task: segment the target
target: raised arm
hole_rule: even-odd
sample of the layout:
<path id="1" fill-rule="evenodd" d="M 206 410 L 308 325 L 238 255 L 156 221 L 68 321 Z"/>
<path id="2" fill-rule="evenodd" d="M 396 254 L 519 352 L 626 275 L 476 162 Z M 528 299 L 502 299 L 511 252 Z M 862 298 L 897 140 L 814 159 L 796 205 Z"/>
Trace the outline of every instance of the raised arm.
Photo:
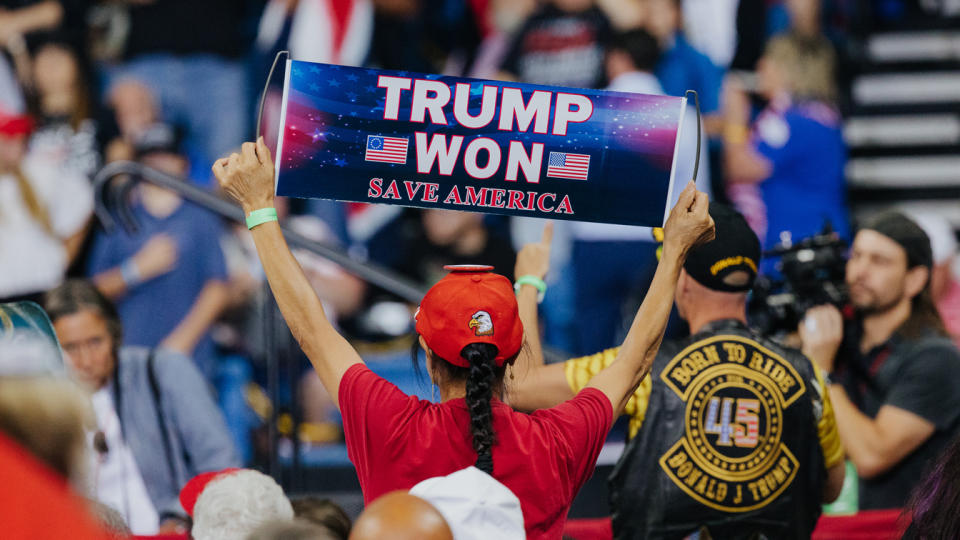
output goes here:
<path id="1" fill-rule="evenodd" d="M 713 221 L 708 212 L 709 203 L 707 194 L 697 191 L 691 181 L 680 196 L 665 225 L 663 250 L 654 278 L 619 352 L 615 361 L 595 376 L 587 386 L 600 389 L 613 404 L 614 418 L 618 417 L 632 394 L 649 370 L 659 348 L 672 306 L 679 274 L 688 252 L 693 247 L 714 237 Z"/>
<path id="2" fill-rule="evenodd" d="M 525 284 L 520 287 L 518 294 L 519 314 L 524 327 L 525 346 L 517 358 L 514 368 L 516 379 L 510 386 L 509 400 L 512 407 L 526 411 L 550 407 L 573 397 L 574 393 L 566 381 L 563 363 L 545 365 L 539 332 L 537 299 L 539 292 L 533 285 Z M 527 275 L 543 279 L 548 271 L 553 228 L 552 222 L 546 224 L 541 241 L 525 245 L 518 254 L 514 274 L 518 278 Z"/>
<path id="3" fill-rule="evenodd" d="M 353 364 L 362 363 L 362 359 L 352 346 L 336 331 L 327 318 L 320 301 L 286 243 L 278 222 L 272 221 L 256 226 L 252 232 L 258 255 L 281 312 L 291 331 L 318 374 L 324 386 L 338 404 L 339 382 L 344 374 Z M 223 189 L 239 202 L 247 216 L 254 210 L 274 207 L 274 167 L 270 151 L 261 137 L 256 143 L 243 143 L 242 152 L 219 160 L 213 165 L 213 171 Z"/>

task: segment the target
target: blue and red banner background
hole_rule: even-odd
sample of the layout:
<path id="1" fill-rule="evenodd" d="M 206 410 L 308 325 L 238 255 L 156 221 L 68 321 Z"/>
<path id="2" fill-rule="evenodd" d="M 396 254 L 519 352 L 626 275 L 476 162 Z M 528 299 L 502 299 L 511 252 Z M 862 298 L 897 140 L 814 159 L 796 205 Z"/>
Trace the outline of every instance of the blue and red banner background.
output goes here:
<path id="1" fill-rule="evenodd" d="M 671 189 L 678 128 L 686 101 L 682 98 L 575 89 L 329 65 L 288 60 L 277 155 L 277 195 L 466 210 L 504 214 L 638 225 L 659 226 L 663 222 Z M 501 103 L 506 88 L 519 89 L 525 105 L 537 91 L 551 93 L 546 133 L 534 133 L 535 121 L 524 132 L 513 119 L 510 129 L 500 129 Z M 429 172 L 418 172 L 418 142 L 414 132 L 420 132 L 424 143 L 440 135 L 448 145 L 456 135 L 464 139 L 450 174 L 441 174 L 435 162 Z M 482 179 L 469 175 L 463 163 L 468 145 L 477 138 L 491 139 L 501 150 L 501 165 L 491 177 Z M 485 85 L 496 87 L 496 110 L 491 122 L 481 128 L 469 128 L 458 122 L 454 111 L 457 83 L 470 84 L 467 112 L 476 117 L 481 111 Z M 451 98 L 442 110 L 445 125 L 420 106 L 423 121 L 411 121 L 412 98 L 417 84 L 435 85 L 437 81 L 449 86 Z M 365 160 L 368 136 L 406 137 L 409 141 L 405 165 Z M 550 152 L 590 155 L 587 180 L 546 177 Z M 520 166 L 515 180 L 506 180 L 508 155 L 515 140 L 529 158 L 537 144 L 543 145 L 538 180 L 533 183 Z M 579 105 L 561 107 L 560 94 L 586 97 L 593 108 L 588 120 L 567 122 L 565 132 L 556 126 L 559 114 L 575 118 Z M 387 88 L 378 84 L 403 84 L 403 79 L 410 79 L 410 89 L 399 90 L 399 99 L 387 104 Z M 477 152 L 477 165 L 487 165 L 488 151 Z M 436 92 L 420 93 L 434 98 Z"/>

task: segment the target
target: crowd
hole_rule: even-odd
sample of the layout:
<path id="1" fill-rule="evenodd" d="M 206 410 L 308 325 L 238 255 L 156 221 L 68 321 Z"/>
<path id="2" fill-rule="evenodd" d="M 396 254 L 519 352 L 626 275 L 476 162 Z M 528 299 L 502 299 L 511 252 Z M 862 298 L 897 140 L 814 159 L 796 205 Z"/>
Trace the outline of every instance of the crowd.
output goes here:
<path id="1" fill-rule="evenodd" d="M 264 525 L 252 538 L 345 538 L 351 522 L 331 503 L 288 501 L 271 479 L 244 467 L 263 466 L 266 449 L 255 432 L 276 404 L 264 398 L 266 346 L 291 350 L 290 382 L 280 393 L 304 424 L 293 436 L 321 447 L 343 445 L 359 477 L 369 515 L 356 522 L 355 537 L 383 538 L 381 530 L 433 526 L 409 537 L 559 537 L 570 502 L 591 473 L 614 419 L 625 414 L 627 447 L 610 484 L 614 531 L 620 537 L 682 537 L 701 527 L 723 538 L 752 534 L 809 536 L 824 503 L 837 498 L 846 471 L 855 471 L 859 509 L 914 507 L 912 533 L 923 539 L 954 527 L 930 508 L 956 496 L 937 479 L 956 478 L 956 443 L 935 468 L 933 464 L 960 434 L 960 287 L 953 271 L 957 236 L 949 223 L 931 214 L 887 212 L 854 222 L 847 201 L 843 123 L 854 20 L 891 18 L 898 0 L 857 3 L 838 0 L 202 0 L 0 0 L 0 305 L 22 310 L 26 299 L 44 307 L 78 390 L 59 376 L 39 378 L 14 357 L 44 357 L 40 342 L 0 349 L 0 442 L 16 441 L 90 500 L 63 504 L 115 523 L 128 534 L 186 533 L 202 538 L 241 538 Z M 266 196 L 236 180 L 270 160 L 254 134 L 255 102 L 273 55 L 284 48 L 301 60 L 651 94 L 698 92 L 703 121 L 688 113 L 678 147 L 678 179 L 691 177 L 698 130 L 704 135 L 697 183 L 670 230 L 575 222 L 545 223 L 535 219 Z M 293 230 L 433 289 L 417 307 L 307 251 L 288 252 L 268 222 L 250 232 L 167 190 L 137 182 L 127 202 L 138 229 L 105 231 L 94 217 L 93 175 L 106 163 L 133 161 L 237 200 L 247 212 L 270 206 Z M 812 307 L 788 333 L 763 337 L 750 326 L 749 293 L 758 279 L 781 279 L 776 259 L 761 254 L 827 230 L 850 245 L 844 271 L 848 302 Z M 436 407 L 405 394 L 362 365 L 369 353 L 406 372 L 426 368 Z M 261 324 L 272 294 L 292 333 L 268 334 Z M 476 512 L 480 492 L 505 513 L 498 518 Z M 503 280 L 481 271 L 448 273 L 446 265 L 489 265 Z M 481 283 L 497 303 L 477 308 L 471 283 Z M 440 321 L 465 315 L 472 324 L 462 336 Z M 265 125 L 276 121 L 277 93 L 267 89 Z M 221 484 L 207 506 L 219 522 L 203 521 L 204 492 Z M 499 330 L 495 339 L 482 336 L 483 312 Z M 247 169 L 226 166 L 231 152 L 243 157 Z M 704 243 L 706 220 L 723 240 Z M 437 308 L 430 295 L 464 300 Z M 412 346 L 415 365 L 397 367 Z M 445 492 L 457 482 L 476 489 Z M 568 361 L 545 364 L 549 352 Z M 482 536 L 492 522 L 506 528 Z"/>

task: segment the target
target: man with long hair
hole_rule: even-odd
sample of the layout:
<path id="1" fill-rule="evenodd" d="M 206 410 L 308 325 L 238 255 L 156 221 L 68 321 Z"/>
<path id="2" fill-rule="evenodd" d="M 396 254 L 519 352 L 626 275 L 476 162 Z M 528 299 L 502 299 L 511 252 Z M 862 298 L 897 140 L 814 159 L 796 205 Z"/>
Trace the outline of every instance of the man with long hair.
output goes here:
<path id="1" fill-rule="evenodd" d="M 845 274 L 855 315 L 845 325 L 842 314 L 834 306 L 820 306 L 809 310 L 799 328 L 805 354 L 831 375 L 827 381 L 842 442 L 859 475 L 859 504 L 861 509 L 901 507 L 931 462 L 960 430 L 960 353 L 948 336 L 931 297 L 929 279 L 933 262 L 929 238 L 917 224 L 898 212 L 886 212 L 866 221 L 855 237 Z"/>

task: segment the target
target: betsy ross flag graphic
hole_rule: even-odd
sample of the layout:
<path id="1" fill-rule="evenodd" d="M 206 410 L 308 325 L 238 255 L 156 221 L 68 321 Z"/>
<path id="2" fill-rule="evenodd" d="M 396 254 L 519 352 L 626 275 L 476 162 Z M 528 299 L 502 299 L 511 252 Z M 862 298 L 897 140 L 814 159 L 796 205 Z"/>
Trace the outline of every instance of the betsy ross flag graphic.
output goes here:
<path id="1" fill-rule="evenodd" d="M 403 138 L 368 135 L 364 161 L 369 161 L 402 164 L 406 164 L 408 145 L 408 138 Z"/>
<path id="2" fill-rule="evenodd" d="M 556 152 L 550 152 L 548 160 L 548 166 L 546 175 L 549 177 L 582 180 L 587 180 L 590 160 L 590 155 Z"/>

